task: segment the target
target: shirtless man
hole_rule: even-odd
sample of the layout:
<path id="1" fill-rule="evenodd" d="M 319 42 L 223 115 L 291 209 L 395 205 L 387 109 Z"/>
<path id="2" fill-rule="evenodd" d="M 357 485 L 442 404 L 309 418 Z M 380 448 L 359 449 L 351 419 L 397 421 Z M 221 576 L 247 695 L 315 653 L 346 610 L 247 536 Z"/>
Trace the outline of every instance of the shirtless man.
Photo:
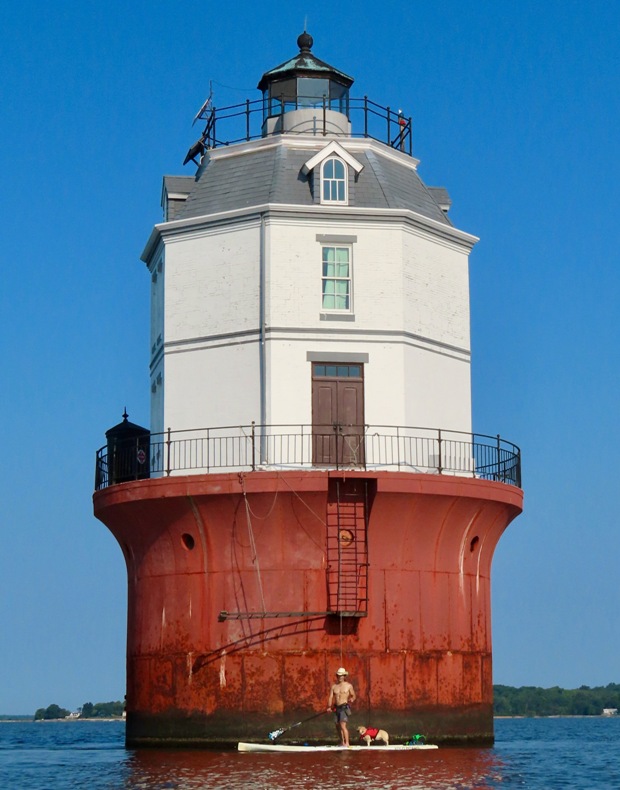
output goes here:
<path id="1" fill-rule="evenodd" d="M 337 682 L 331 687 L 329 697 L 327 710 L 330 711 L 335 705 L 335 717 L 336 729 L 342 746 L 349 747 L 349 735 L 347 725 L 348 717 L 350 713 L 349 703 L 355 702 L 356 696 L 353 686 L 346 679 L 348 674 L 344 668 L 339 668 L 336 674 Z"/>

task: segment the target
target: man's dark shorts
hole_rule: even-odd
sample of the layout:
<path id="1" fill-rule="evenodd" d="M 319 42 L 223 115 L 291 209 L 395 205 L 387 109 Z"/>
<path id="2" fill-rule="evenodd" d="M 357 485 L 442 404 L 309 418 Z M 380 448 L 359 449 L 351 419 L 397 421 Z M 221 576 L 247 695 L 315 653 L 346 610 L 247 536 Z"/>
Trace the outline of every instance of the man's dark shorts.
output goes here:
<path id="1" fill-rule="evenodd" d="M 335 721 L 338 723 L 343 722 L 347 722 L 348 718 L 351 714 L 351 710 L 348 704 L 344 704 L 346 705 L 336 706 L 335 713 Z"/>

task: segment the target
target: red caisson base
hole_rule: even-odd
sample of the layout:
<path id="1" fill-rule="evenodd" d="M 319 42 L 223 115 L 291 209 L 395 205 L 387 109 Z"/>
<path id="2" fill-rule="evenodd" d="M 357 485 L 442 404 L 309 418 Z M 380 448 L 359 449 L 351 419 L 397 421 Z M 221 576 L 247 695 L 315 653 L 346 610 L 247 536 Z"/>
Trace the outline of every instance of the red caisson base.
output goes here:
<path id="1" fill-rule="evenodd" d="M 394 742 L 423 731 L 433 742 L 487 744 L 493 741 L 490 593 L 491 560 L 501 533 L 522 508 L 522 490 L 505 484 L 459 477 L 392 472 L 313 471 L 176 476 L 122 483 L 94 494 L 95 515 L 112 531 L 123 551 L 128 569 L 127 744 L 160 746 L 185 744 L 221 747 L 252 740 L 264 741 L 269 732 L 323 710 L 336 669 L 343 663 L 358 694 L 351 724 L 383 727 Z M 332 717 L 325 714 L 290 732 L 310 743 L 335 739 Z"/>

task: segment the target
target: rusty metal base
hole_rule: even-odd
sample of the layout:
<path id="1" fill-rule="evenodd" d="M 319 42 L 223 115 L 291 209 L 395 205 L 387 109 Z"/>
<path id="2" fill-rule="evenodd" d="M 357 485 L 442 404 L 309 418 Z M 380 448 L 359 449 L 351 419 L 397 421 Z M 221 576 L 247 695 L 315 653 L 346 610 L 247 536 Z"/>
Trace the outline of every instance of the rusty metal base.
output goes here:
<path id="1" fill-rule="evenodd" d="M 345 666 L 358 696 L 351 724 L 386 728 L 395 742 L 404 742 L 417 732 L 440 744 L 489 744 L 493 743 L 490 589 L 492 554 L 505 528 L 522 508 L 522 492 L 515 487 L 484 480 L 412 473 L 312 471 L 203 475 L 144 480 L 112 486 L 95 494 L 95 513 L 117 537 L 128 568 L 127 746 L 167 746 L 234 747 L 238 741 L 264 741 L 271 731 L 295 722 L 325 707 L 337 666 Z M 293 731 L 292 736 L 314 743 L 334 743 L 335 730 L 327 715 Z M 352 573 L 347 572 L 349 552 L 359 545 Z"/>
<path id="2" fill-rule="evenodd" d="M 281 727 L 286 727 L 311 715 L 306 711 L 290 711 L 284 716 L 275 717 L 258 714 L 243 714 L 221 711 L 209 716 L 198 714 L 188 715 L 180 711 L 159 714 L 147 713 L 128 713 L 126 727 L 126 747 L 131 748 L 155 747 L 179 747 L 223 750 L 236 749 L 239 741 L 262 743 L 268 742 L 269 733 Z M 446 746 L 492 746 L 494 741 L 492 705 L 479 705 L 466 708 L 396 713 L 392 711 L 374 711 L 370 722 L 363 712 L 354 711 L 349 721 L 349 728 L 352 743 L 356 741 L 356 726 L 379 726 L 389 732 L 391 743 L 404 743 L 417 733 L 424 734 L 428 742 Z M 278 738 L 278 743 L 306 743 L 310 745 L 336 743 L 337 739 L 332 715 L 327 713 L 324 717 L 308 722 L 285 733 Z"/>

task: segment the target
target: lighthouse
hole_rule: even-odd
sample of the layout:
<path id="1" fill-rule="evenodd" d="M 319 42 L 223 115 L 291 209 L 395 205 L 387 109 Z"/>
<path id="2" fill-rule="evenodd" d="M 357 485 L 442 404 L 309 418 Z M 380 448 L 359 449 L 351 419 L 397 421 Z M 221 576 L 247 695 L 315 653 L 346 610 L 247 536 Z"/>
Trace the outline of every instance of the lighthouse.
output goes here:
<path id="1" fill-rule="evenodd" d="M 351 724 L 379 723 L 396 743 L 419 731 L 436 743 L 493 743 L 490 587 L 492 555 L 502 533 L 523 508 L 519 448 L 499 436 L 474 433 L 471 419 L 469 255 L 478 238 L 452 225 L 448 192 L 422 182 L 413 152 L 410 117 L 352 92 L 353 78 L 315 56 L 312 37 L 305 32 L 297 38 L 298 54 L 261 75 L 258 98 L 225 108 L 207 102 L 198 114 L 204 131 L 185 157 L 192 174 L 163 177 L 163 221 L 153 228 L 142 255 L 151 283 L 151 414 L 148 428 L 125 421 L 107 432 L 106 445 L 98 452 L 94 512 L 116 537 L 127 565 L 127 744 L 230 746 L 240 741 L 260 741 L 277 728 L 324 711 L 336 668 L 345 666 L 358 694 Z M 333 740 L 333 721 L 325 714 L 290 732 L 309 744 Z"/>

